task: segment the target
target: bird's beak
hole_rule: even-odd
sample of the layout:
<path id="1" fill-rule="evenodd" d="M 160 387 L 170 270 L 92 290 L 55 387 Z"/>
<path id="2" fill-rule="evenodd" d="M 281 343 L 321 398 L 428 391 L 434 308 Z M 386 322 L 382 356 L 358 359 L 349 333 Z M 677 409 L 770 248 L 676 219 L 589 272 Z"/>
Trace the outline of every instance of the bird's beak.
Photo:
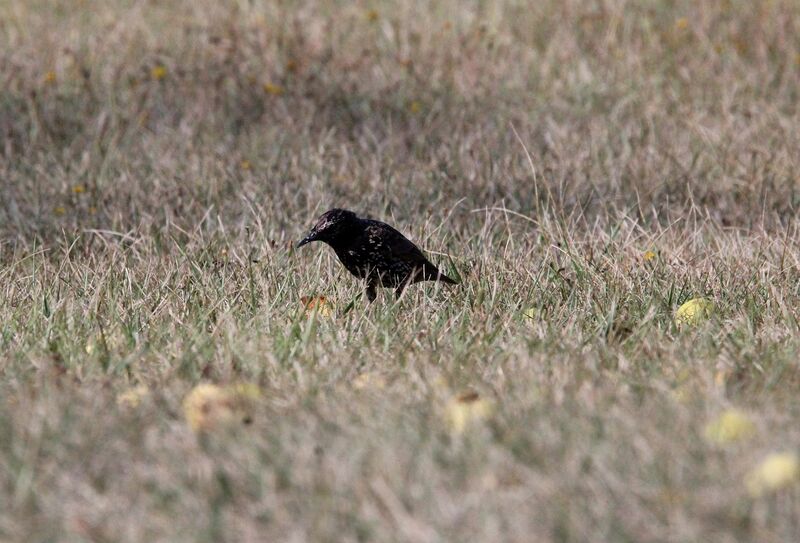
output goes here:
<path id="1" fill-rule="evenodd" d="M 312 231 L 304 238 L 297 244 L 296 248 L 300 249 L 299 248 L 311 242 L 316 240 L 316 233 Z"/>

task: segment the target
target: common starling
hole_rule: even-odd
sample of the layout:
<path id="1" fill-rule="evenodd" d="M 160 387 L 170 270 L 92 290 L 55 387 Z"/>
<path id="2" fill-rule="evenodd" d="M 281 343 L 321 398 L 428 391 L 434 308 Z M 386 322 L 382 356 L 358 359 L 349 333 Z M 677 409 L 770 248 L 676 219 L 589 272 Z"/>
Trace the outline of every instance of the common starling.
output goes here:
<path id="1" fill-rule="evenodd" d="M 429 261 L 418 247 L 394 228 L 380 221 L 359 218 L 353 211 L 334 208 L 321 215 L 313 229 L 297 244 L 298 248 L 313 241 L 322 241 L 331 246 L 346 269 L 355 276 L 366 281 L 366 295 L 370 302 L 376 298 L 376 290 L 378 286 L 394 289 L 398 299 L 407 285 L 426 280 L 440 281 L 449 284 L 459 283 L 443 274 Z"/>

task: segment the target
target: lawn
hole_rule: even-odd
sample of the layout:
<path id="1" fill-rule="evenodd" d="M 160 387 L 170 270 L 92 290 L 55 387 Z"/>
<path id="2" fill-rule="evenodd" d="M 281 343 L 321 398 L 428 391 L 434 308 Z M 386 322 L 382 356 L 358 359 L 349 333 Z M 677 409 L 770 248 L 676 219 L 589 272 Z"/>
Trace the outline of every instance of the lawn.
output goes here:
<path id="1" fill-rule="evenodd" d="M 0 542 L 307 542 L 787 542 L 800 540 L 800 220 L 800 3 L 793 1 L 427 1 L 0 0 Z M 458 285 L 414 284 L 398 302 L 387 289 L 368 305 L 361 286 L 322 243 L 294 249 L 319 215 L 334 206 L 388 222 L 417 243 Z M 697 298 L 695 318 L 680 318 L 679 306 Z"/>

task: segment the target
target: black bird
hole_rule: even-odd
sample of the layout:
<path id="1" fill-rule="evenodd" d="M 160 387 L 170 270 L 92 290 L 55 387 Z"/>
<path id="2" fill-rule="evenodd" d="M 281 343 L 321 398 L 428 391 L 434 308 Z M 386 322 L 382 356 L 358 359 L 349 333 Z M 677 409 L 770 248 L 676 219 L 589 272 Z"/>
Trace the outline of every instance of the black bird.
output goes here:
<path id="1" fill-rule="evenodd" d="M 358 278 L 366 280 L 366 295 L 370 302 L 376 298 L 376 290 L 378 286 L 394 288 L 398 299 L 409 284 L 427 280 L 440 281 L 449 284 L 459 283 L 443 274 L 429 261 L 418 247 L 394 228 L 380 221 L 359 218 L 353 211 L 334 208 L 321 215 L 315 225 L 304 239 L 297 244 L 298 248 L 313 241 L 323 241 L 332 247 L 339 259 L 348 271 Z"/>

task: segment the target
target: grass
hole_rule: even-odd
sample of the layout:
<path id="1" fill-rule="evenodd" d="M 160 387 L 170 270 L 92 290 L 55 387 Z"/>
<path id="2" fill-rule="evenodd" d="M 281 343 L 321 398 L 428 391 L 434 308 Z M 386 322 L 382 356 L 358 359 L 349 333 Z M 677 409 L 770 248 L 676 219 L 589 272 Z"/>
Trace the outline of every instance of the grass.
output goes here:
<path id="1" fill-rule="evenodd" d="M 0 3 L 0 387 L 0 537 L 8 541 L 789 541 L 800 526 L 799 490 L 793 485 L 756 497 L 748 491 L 747 476 L 771 452 L 798 452 L 800 234 L 798 228 L 800 9 L 796 2 L 505 2 L 176 2 L 10 1 Z M 388 290 L 368 307 L 357 284 L 324 246 L 292 247 L 322 211 L 335 205 L 386 220 L 418 242 L 461 286 L 415 285 L 397 304 Z M 251 421 L 195 434 L 185 420 L 181 402 L 196 384 L 256 383 L 262 395 L 249 406 Z M 748 439 L 727 443 L 707 439 L 709 423 L 731 408 L 749 418 Z M 715 301 L 713 317 L 696 327 L 676 327 L 676 307 L 699 295 Z M 301 297 L 326 296 L 333 315 L 306 313 Z M 143 384 L 149 392 L 134 406 L 118 399 Z M 461 429 L 452 411 L 482 405 Z"/>

